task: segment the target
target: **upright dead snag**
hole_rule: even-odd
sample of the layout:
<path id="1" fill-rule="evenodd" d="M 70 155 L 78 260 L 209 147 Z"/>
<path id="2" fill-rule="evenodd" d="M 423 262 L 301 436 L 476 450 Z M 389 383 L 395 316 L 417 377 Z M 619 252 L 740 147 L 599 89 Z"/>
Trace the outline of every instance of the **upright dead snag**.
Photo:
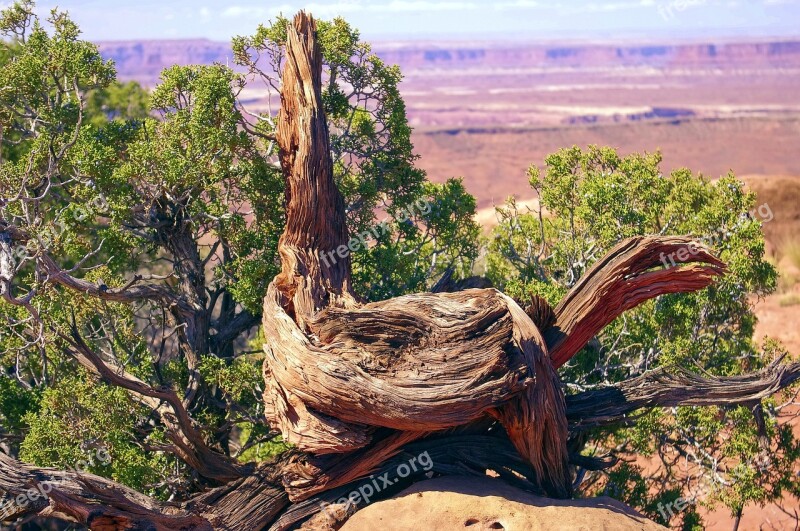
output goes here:
<path id="1" fill-rule="evenodd" d="M 274 284 L 281 297 L 281 305 L 303 329 L 305 319 L 328 306 L 352 306 L 355 301 L 351 289 L 350 279 L 351 269 L 349 255 L 331 264 L 320 264 L 320 254 L 330 252 L 347 243 L 344 201 L 334 182 L 328 129 L 322 105 L 321 85 L 322 59 L 321 51 L 315 35 L 316 25 L 311 17 L 302 13 L 296 16 L 287 36 L 287 59 L 284 67 L 281 106 L 277 121 L 276 139 L 280 150 L 281 165 L 286 183 L 286 226 L 278 245 L 283 271 L 274 279 Z"/>
<path id="2" fill-rule="evenodd" d="M 511 299 L 493 289 L 471 290 L 454 294 L 418 294 L 360 306 L 350 289 L 350 261 L 346 258 L 331 264 L 321 262 L 319 255 L 347 243 L 343 201 L 334 183 L 326 122 L 321 107 L 321 56 L 312 18 L 300 12 L 288 30 L 282 101 L 277 135 L 287 192 L 287 224 L 279 243 L 282 271 L 270 286 L 265 300 L 263 321 L 268 341 L 264 369 L 266 384 L 265 401 L 268 418 L 290 442 L 313 454 L 342 454 L 358 450 L 367 455 L 388 436 L 377 428 L 422 434 L 461 426 L 492 415 L 501 420 L 521 455 L 532 464 L 544 489 L 563 497 L 570 493 L 566 446 L 567 428 L 563 396 L 541 335 L 525 313 Z"/>

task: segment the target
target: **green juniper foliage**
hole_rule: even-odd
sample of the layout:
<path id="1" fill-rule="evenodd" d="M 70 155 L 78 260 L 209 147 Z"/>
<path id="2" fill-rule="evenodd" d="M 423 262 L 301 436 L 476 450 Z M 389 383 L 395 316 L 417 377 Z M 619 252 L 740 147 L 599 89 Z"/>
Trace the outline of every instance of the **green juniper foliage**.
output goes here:
<path id="1" fill-rule="evenodd" d="M 249 110 L 240 101 L 244 89 L 257 89 L 278 98 L 287 20 L 282 17 L 233 42 L 236 71 L 222 65 L 170 67 L 150 94 L 134 83 L 117 83 L 113 63 L 104 60 L 65 13 L 54 10 L 45 22 L 34 15 L 32 1 L 22 0 L 1 13 L 0 64 L 0 233 L 10 226 L 26 235 L 13 242 L 13 279 L 0 285 L 0 448 L 36 465 L 70 468 L 92 448 L 105 450 L 112 461 L 91 465 L 90 470 L 162 499 L 180 499 L 209 485 L 174 453 L 168 422 L 140 396 L 99 379 L 76 352 L 76 335 L 116 373 L 155 388 L 173 390 L 187 407 L 207 447 L 243 462 L 264 461 L 287 448 L 264 421 L 261 343 L 269 340 L 258 328 L 262 297 L 280 266 L 276 251 L 284 220 L 284 187 L 274 142 L 275 109 Z M 775 288 L 776 272 L 763 258 L 764 243 L 758 220 L 745 215 L 757 205 L 733 175 L 712 183 L 685 170 L 662 176 L 657 155 L 620 156 L 612 150 L 571 148 L 548 157 L 544 173 L 532 166 L 529 182 L 540 196 L 543 212 L 520 213 L 513 202 L 498 210 L 501 220 L 487 245 L 486 272 L 500 289 L 522 299 L 535 292 L 555 304 L 596 259 L 623 237 L 649 233 L 710 235 L 714 249 L 730 266 L 729 276 L 701 293 L 662 297 L 628 313 L 612 324 L 561 372 L 570 390 L 617 382 L 661 365 L 730 376 L 761 368 L 781 351 L 772 342 L 759 349 L 752 339 L 755 320 L 748 301 Z M 483 241 L 474 219 L 475 201 L 457 178 L 435 185 L 416 164 L 397 67 L 383 63 L 344 20 L 318 24 L 324 59 L 324 103 L 330 129 L 336 180 L 345 198 L 350 235 L 371 231 L 376 237 L 353 252 L 354 284 L 366 299 L 377 300 L 429 288 L 447 269 L 459 277 L 470 276 Z M 781 401 L 736 408 L 680 408 L 642 412 L 635 425 L 592 433 L 583 446 L 585 454 L 615 448 L 633 455 L 688 456 L 702 469 L 727 480 L 707 497 L 740 513 L 744 506 L 797 492 L 798 445 L 788 429 L 776 423 Z M 656 484 L 633 465 L 621 465 L 606 474 L 591 475 L 583 485 L 587 494 L 605 489 L 659 519 L 699 526 L 696 508 L 663 519 L 658 505 L 676 500 L 683 491 L 678 471 L 666 465 L 667 481 Z"/>
<path id="2" fill-rule="evenodd" d="M 533 165 L 528 172 L 530 184 L 540 197 L 540 207 L 522 213 L 513 200 L 497 209 L 500 222 L 491 235 L 486 272 L 498 287 L 521 299 L 537 293 L 554 305 L 591 265 L 624 237 L 652 234 L 692 235 L 707 243 L 728 266 L 728 274 L 711 287 L 696 293 L 662 296 L 623 314 L 560 370 L 570 392 L 625 380 L 658 367 L 727 376 L 760 370 L 784 352 L 773 341 L 758 346 L 753 339 L 755 319 L 749 299 L 773 292 L 778 274 L 765 257 L 761 219 L 755 199 L 732 174 L 713 181 L 684 169 L 662 175 L 659 154 L 621 156 L 613 149 L 590 146 L 586 151 L 573 146 L 546 157 L 544 172 Z M 642 477 L 640 469 L 624 462 L 606 475 L 596 474 L 584 483 L 584 493 L 608 492 L 632 504 L 663 523 L 688 525 L 697 519 L 696 507 L 664 517 L 657 506 L 674 500 L 683 482 L 696 489 L 698 481 L 687 480 L 683 464 L 691 463 L 690 472 L 708 480 L 706 503 L 723 502 L 735 515 L 745 505 L 779 499 L 785 492 L 798 494 L 800 482 L 795 474 L 800 448 L 789 427 L 776 424 L 779 402 L 766 399 L 763 404 L 730 408 L 683 407 L 643 412 L 633 427 L 597 431 L 585 445 L 586 453 L 602 453 L 609 448 L 635 455 L 656 456 L 668 475 L 664 484 L 661 477 Z M 764 419 L 759 432 L 751 407 L 761 409 Z"/>

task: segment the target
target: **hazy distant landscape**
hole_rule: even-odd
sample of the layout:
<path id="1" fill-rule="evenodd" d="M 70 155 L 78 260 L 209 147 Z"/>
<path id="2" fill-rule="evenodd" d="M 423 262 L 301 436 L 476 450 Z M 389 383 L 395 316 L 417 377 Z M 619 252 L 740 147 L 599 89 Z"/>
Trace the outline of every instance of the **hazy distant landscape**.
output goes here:
<path id="1" fill-rule="evenodd" d="M 523 200 L 534 198 L 524 173 L 530 164 L 542 165 L 545 156 L 565 146 L 609 145 L 625 153 L 661 150 L 665 172 L 684 166 L 714 179 L 731 171 L 783 205 L 779 217 L 766 230 L 772 253 L 800 227 L 800 208 L 791 199 L 800 187 L 800 159 L 797 155 L 800 138 L 800 40 L 759 40 L 685 43 L 673 45 L 655 42 L 641 44 L 485 42 L 408 42 L 374 43 L 373 50 L 387 63 L 399 65 L 404 76 L 401 88 L 421 165 L 435 182 L 459 175 L 477 200 L 483 222 L 492 218 L 491 209 L 512 194 Z M 162 69 L 173 64 L 232 64 L 229 43 L 198 40 L 100 42 L 102 56 L 115 60 L 120 80 L 134 80 L 150 88 L 157 84 Z M 249 88 L 240 96 L 251 110 L 266 110 L 267 91 Z"/>
<path id="2" fill-rule="evenodd" d="M 434 181 L 461 175 L 483 208 L 503 201 L 508 195 L 529 196 L 523 170 L 559 148 L 572 145 L 604 144 L 616 147 L 625 152 L 662 150 L 665 170 L 685 166 L 714 177 L 732 170 L 739 175 L 800 175 L 800 161 L 796 155 L 800 132 L 800 40 L 753 41 L 670 45 L 660 43 L 611 45 L 584 43 L 561 44 L 422 42 L 376 43 L 373 50 L 386 62 L 399 65 L 405 77 L 401 88 L 415 132 L 414 141 L 421 163 Z M 121 80 L 135 80 L 147 86 L 156 85 L 161 69 L 172 64 L 231 63 L 229 44 L 203 40 L 183 41 L 100 42 L 102 55 L 115 60 Z M 252 109 L 264 109 L 266 93 L 251 89 L 242 97 Z"/>

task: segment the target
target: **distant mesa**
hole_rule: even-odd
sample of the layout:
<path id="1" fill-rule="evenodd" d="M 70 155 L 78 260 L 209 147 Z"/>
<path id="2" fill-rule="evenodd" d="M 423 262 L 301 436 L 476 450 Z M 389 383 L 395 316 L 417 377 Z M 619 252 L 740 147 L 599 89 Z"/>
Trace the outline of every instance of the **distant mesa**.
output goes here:
<path id="1" fill-rule="evenodd" d="M 480 68 L 503 69 L 649 67 L 661 69 L 692 68 L 714 69 L 769 68 L 800 68 L 800 40 L 787 40 L 669 45 L 657 44 L 619 46 L 602 44 L 580 44 L 561 46 L 527 43 L 486 43 L 481 47 L 442 43 L 377 43 L 372 47 L 380 57 L 389 63 L 398 64 L 405 73 L 428 69 L 463 69 Z M 192 40 L 114 41 L 98 43 L 101 55 L 116 62 L 120 80 L 137 80 L 148 87 L 157 84 L 161 69 L 176 64 L 232 64 L 232 54 L 229 43 L 198 39 Z"/>
<path id="2" fill-rule="evenodd" d="M 564 119 L 563 123 L 572 125 L 581 124 L 591 124 L 605 122 L 635 122 L 647 120 L 683 120 L 693 118 L 698 116 L 694 110 L 683 108 L 654 107 L 647 111 L 626 114 L 620 113 L 610 115 L 587 114 L 574 116 L 570 116 Z"/>
<path id="3" fill-rule="evenodd" d="M 172 65 L 209 64 L 217 63 L 232 64 L 232 52 L 229 43 L 200 39 L 194 40 L 116 41 L 98 43 L 98 47 L 103 58 L 114 60 L 120 80 L 125 81 L 133 80 L 150 87 L 157 85 L 162 70 Z"/>

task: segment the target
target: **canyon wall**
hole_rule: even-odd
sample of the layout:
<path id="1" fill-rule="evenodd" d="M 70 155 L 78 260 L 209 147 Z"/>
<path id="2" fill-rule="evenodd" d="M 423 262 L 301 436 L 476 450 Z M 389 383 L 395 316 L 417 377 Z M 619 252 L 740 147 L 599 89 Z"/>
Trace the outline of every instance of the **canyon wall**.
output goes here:
<path id="1" fill-rule="evenodd" d="M 428 69 L 456 69 L 489 68 L 493 69 L 554 68 L 580 69 L 647 66 L 660 69 L 691 68 L 715 69 L 770 68 L 800 68 L 800 41 L 782 41 L 732 42 L 726 43 L 626 45 L 582 44 L 547 45 L 520 42 L 503 44 L 495 43 L 462 44 L 454 43 L 376 43 L 373 50 L 388 63 L 397 64 L 406 72 Z M 216 62 L 231 65 L 231 51 L 228 43 L 198 39 L 193 40 L 123 41 L 98 43 L 102 55 L 116 63 L 120 79 L 139 81 L 146 85 L 155 84 L 162 68 L 176 64 L 210 64 Z"/>

